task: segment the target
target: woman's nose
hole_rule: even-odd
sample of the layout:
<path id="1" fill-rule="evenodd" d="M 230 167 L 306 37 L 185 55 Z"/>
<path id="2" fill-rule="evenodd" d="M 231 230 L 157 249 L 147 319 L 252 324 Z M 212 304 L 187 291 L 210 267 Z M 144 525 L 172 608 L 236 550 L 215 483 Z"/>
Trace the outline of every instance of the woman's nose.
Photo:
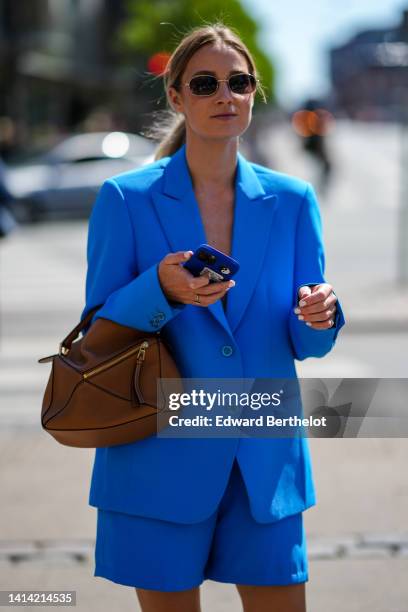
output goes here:
<path id="1" fill-rule="evenodd" d="M 229 99 L 233 99 L 233 96 L 231 90 L 230 90 L 228 82 L 226 82 L 222 81 L 219 85 L 218 91 L 215 93 L 217 93 L 217 97 L 222 99 L 225 98 Z"/>

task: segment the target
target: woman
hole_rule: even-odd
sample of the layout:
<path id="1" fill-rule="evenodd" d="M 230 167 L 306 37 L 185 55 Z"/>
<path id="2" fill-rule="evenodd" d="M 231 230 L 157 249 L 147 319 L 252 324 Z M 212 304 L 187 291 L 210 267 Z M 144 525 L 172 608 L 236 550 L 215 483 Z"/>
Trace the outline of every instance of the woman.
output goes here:
<path id="1" fill-rule="evenodd" d="M 220 23 L 194 29 L 183 39 L 171 57 L 165 75 L 166 93 L 178 121 L 159 146 L 155 162 L 105 181 L 96 200 L 89 223 L 86 304 L 81 319 L 98 303 L 104 305 L 93 315 L 147 331 L 161 330 L 171 344 L 183 378 L 297 377 L 293 359 L 324 356 L 332 347 L 345 318 L 330 285 L 324 279 L 324 259 L 318 203 L 310 183 L 248 162 L 238 151 L 239 137 L 248 129 L 257 86 L 256 69 L 249 51 L 236 34 Z M 304 611 L 308 570 L 302 511 L 316 503 L 307 438 L 166 438 L 154 436 L 131 444 L 96 449 L 89 503 L 98 508 L 95 574 L 118 583 L 135 587 L 143 612 L 179 610 L 199 612 L 199 585 L 206 579 L 236 584 L 246 612 L 271 610 Z M 235 285 L 224 282 L 210 284 L 207 277 L 194 278 L 181 264 L 205 241 L 240 262 Z"/>

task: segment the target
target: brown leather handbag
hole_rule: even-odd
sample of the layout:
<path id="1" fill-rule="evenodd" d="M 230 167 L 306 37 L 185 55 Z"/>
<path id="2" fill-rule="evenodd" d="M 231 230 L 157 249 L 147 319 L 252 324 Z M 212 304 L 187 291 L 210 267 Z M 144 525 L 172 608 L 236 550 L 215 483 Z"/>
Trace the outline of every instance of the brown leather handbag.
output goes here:
<path id="1" fill-rule="evenodd" d="M 67 336 L 60 344 L 59 353 L 38 359 L 39 364 L 52 361 L 52 367 L 44 395 L 41 414 L 42 427 L 60 443 L 69 446 L 94 448 L 129 443 L 153 435 L 168 424 L 168 417 L 171 413 L 166 407 L 165 395 L 157 391 L 158 378 L 171 378 L 180 379 L 180 373 L 168 347 L 160 336 L 160 331 L 152 333 L 121 325 L 104 318 L 96 319 L 82 338 L 74 342 L 80 332 L 91 320 L 99 305 L 92 309 L 87 315 Z M 177 391 L 182 393 L 181 380 L 180 384 Z"/>

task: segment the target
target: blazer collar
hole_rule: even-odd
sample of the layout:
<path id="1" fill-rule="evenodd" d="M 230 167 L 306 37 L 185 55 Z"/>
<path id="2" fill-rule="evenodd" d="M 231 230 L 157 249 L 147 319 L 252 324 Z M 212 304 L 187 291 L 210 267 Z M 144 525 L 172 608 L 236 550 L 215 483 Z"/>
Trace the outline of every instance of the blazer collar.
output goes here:
<path id="1" fill-rule="evenodd" d="M 184 143 L 173 155 L 165 168 L 163 192 L 169 196 L 178 199 L 182 199 L 188 191 L 190 194 L 193 189 L 192 181 L 186 158 L 186 147 Z M 235 182 L 235 188 L 239 187 L 249 199 L 255 199 L 266 194 L 255 172 L 245 158 L 238 151 L 237 158 L 237 172 Z"/>
<path id="2" fill-rule="evenodd" d="M 237 327 L 252 296 L 259 278 L 272 225 L 272 220 L 277 204 L 277 195 L 273 193 L 266 193 L 250 163 L 238 152 L 237 157 L 237 169 L 235 181 L 235 199 L 231 249 L 231 256 L 239 262 L 240 268 L 234 279 L 237 284 L 227 292 L 225 313 L 220 300 L 208 306 L 208 310 L 224 328 L 231 337 Z M 194 250 L 202 243 L 208 243 L 186 158 L 186 148 L 184 143 L 171 157 L 164 169 L 163 180 L 158 188 L 152 192 L 153 202 L 164 233 L 168 241 L 171 251 Z"/>

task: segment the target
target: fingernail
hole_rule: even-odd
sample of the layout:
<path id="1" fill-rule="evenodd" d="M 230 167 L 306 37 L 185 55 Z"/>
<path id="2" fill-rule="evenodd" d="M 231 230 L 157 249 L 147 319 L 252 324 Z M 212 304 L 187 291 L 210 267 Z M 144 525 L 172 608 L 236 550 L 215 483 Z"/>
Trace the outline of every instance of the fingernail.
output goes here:
<path id="1" fill-rule="evenodd" d="M 229 283 L 229 287 L 231 287 L 235 286 L 235 282 L 234 280 L 230 280 Z"/>
<path id="2" fill-rule="evenodd" d="M 309 322 L 306 322 L 306 325 L 310 327 L 313 325 Z"/>
<path id="3" fill-rule="evenodd" d="M 184 258 L 186 258 L 186 259 L 190 257 L 190 252 L 184 252 Z"/>
<path id="4" fill-rule="evenodd" d="M 298 319 L 300 320 L 304 320 L 304 316 L 300 315 L 298 315 Z"/>
<path id="5" fill-rule="evenodd" d="M 306 306 L 306 302 L 303 300 L 302 299 L 299 303 L 299 306 L 302 307 Z"/>
<path id="6" fill-rule="evenodd" d="M 295 314 L 299 314 L 301 312 L 300 309 L 301 308 L 296 308 L 298 307 L 294 308 L 294 312 Z"/>

